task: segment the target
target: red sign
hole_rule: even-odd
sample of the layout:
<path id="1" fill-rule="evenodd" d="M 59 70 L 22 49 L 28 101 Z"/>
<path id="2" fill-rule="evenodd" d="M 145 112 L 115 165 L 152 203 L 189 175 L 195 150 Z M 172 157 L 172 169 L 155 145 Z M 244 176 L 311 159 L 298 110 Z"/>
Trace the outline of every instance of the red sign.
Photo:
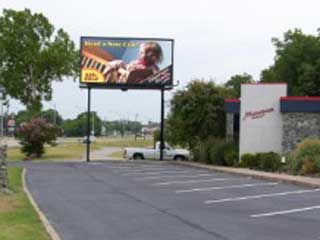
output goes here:
<path id="1" fill-rule="evenodd" d="M 13 119 L 9 119 L 7 123 L 8 127 L 14 127 L 15 125 L 15 120 Z"/>
<path id="2" fill-rule="evenodd" d="M 246 118 L 256 119 L 264 117 L 267 113 L 270 113 L 274 111 L 274 108 L 267 108 L 269 109 L 264 109 L 256 111 L 249 111 L 245 112 L 245 115 L 243 119 L 244 120 L 248 119 Z"/>

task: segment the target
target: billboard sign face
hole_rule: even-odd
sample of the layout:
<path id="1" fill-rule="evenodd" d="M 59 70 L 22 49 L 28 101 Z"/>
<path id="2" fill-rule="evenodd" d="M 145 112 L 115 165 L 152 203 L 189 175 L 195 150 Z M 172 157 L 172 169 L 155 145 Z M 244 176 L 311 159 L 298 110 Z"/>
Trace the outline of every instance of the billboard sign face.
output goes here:
<path id="1" fill-rule="evenodd" d="M 171 88 L 173 83 L 173 39 L 159 39 L 123 38 L 84 37 L 81 37 L 81 49 L 80 84 L 99 88 L 145 88 L 156 89 L 165 86 Z"/>

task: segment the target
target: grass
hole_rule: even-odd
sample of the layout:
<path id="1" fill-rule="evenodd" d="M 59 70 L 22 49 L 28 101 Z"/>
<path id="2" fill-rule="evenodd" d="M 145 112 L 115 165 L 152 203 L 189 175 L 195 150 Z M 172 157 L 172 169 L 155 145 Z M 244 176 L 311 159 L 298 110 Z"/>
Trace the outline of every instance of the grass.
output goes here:
<path id="1" fill-rule="evenodd" d="M 140 139 L 136 140 L 132 137 L 133 138 L 124 137 L 126 138 L 105 138 L 97 139 L 97 142 L 95 143 L 97 146 L 108 147 L 122 147 L 120 148 L 127 147 L 144 147 L 153 146 L 153 139 L 144 139 L 146 140 Z"/>
<path id="2" fill-rule="evenodd" d="M 45 154 L 40 158 L 34 160 L 42 160 L 46 161 L 51 160 L 64 160 L 83 159 L 85 155 L 86 151 L 86 145 L 81 143 L 80 138 L 66 138 L 64 139 L 59 139 L 59 144 L 56 146 L 46 146 L 45 150 Z M 135 141 L 134 137 L 130 138 L 126 137 L 127 138 L 97 138 L 96 142 L 91 145 L 91 150 L 93 151 L 101 149 L 104 147 L 145 147 L 153 145 L 153 139 L 139 140 Z M 8 161 L 20 161 L 24 159 L 24 155 L 21 152 L 19 147 L 9 147 L 8 150 Z M 119 153 L 113 156 L 114 157 L 119 157 Z M 120 156 L 122 158 L 122 151 Z"/>
<path id="3" fill-rule="evenodd" d="M 9 182 L 10 194 L 0 193 L 0 240 L 48 240 L 50 239 L 45 230 L 37 214 L 30 203 L 26 195 L 22 189 L 22 178 L 21 180 L 22 168 L 9 168 Z"/>
<path id="4" fill-rule="evenodd" d="M 48 146 L 45 149 L 45 154 L 40 158 L 37 160 L 53 160 L 58 159 L 62 160 L 71 159 L 78 159 L 82 157 L 84 155 L 85 151 L 85 145 L 81 144 L 69 143 L 65 143 L 67 144 L 62 144 L 54 147 Z M 25 157 L 18 147 L 8 148 L 8 160 L 23 160 Z"/>
<path id="5" fill-rule="evenodd" d="M 106 157 L 117 158 L 123 158 L 123 151 L 115 151 L 117 152 L 113 152 Z"/>

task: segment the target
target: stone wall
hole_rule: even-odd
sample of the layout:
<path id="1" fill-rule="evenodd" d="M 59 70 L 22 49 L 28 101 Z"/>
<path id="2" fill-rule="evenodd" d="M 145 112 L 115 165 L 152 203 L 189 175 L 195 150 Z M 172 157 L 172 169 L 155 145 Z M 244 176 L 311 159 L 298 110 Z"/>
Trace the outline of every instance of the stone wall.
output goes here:
<path id="1" fill-rule="evenodd" d="M 282 152 L 285 154 L 291 151 L 296 145 L 298 143 L 307 138 L 320 138 L 320 113 L 282 113 L 283 123 L 283 129 L 282 148 Z"/>
<path id="2" fill-rule="evenodd" d="M 2 191 L 8 187 L 8 181 L 7 166 L 6 162 L 7 154 L 7 146 L 5 145 L 0 145 L 0 191 Z"/>
<path id="3" fill-rule="evenodd" d="M 234 135 L 234 114 L 232 113 L 226 113 L 226 140 L 229 142 L 233 141 Z"/>

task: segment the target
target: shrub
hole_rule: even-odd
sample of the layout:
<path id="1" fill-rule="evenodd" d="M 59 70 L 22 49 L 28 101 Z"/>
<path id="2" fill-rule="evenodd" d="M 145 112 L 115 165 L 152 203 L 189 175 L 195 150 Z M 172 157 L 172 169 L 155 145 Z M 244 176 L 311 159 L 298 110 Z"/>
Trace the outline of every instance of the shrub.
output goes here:
<path id="1" fill-rule="evenodd" d="M 49 123 L 44 119 L 39 119 L 37 118 L 23 124 L 17 132 L 16 137 L 19 139 L 22 146 L 22 151 L 26 156 L 28 158 L 41 157 L 45 151 L 44 150 L 44 144 L 54 145 L 57 137 L 61 135 L 61 129 Z"/>
<path id="2" fill-rule="evenodd" d="M 207 149 L 206 144 L 205 144 L 201 142 L 191 148 L 191 151 L 193 156 L 193 160 L 197 162 L 206 162 L 208 158 L 208 153 Z"/>
<path id="3" fill-rule="evenodd" d="M 256 155 L 248 153 L 244 154 L 241 157 L 240 165 L 241 167 L 245 167 L 254 169 L 258 168 L 258 160 L 256 156 Z"/>
<path id="4" fill-rule="evenodd" d="M 298 144 L 295 150 L 290 154 L 288 163 L 290 171 L 295 174 L 311 174 L 320 172 L 320 140 L 314 139 L 307 139 Z"/>
<path id="5" fill-rule="evenodd" d="M 281 166 L 281 159 L 280 155 L 274 152 L 268 152 L 266 153 L 260 153 L 256 154 L 256 156 L 258 163 L 258 168 L 259 170 L 268 171 L 272 171 L 272 172 L 280 170 Z"/>
<path id="6" fill-rule="evenodd" d="M 224 141 L 226 140 L 219 138 L 210 138 L 198 144 L 192 148 L 192 153 L 194 157 L 194 160 L 197 161 L 204 162 L 208 164 L 221 165 L 233 166 L 238 164 L 238 146 L 233 143 L 228 143 Z"/>
<path id="7" fill-rule="evenodd" d="M 224 160 L 224 164 L 227 166 L 238 166 L 239 164 L 239 149 L 238 145 L 233 143 L 228 143 L 224 150 L 224 157 L 223 155 Z"/>
<path id="8" fill-rule="evenodd" d="M 224 158 L 224 151 L 227 145 L 223 139 L 216 139 L 212 141 L 211 141 L 209 146 L 208 147 L 208 159 L 207 163 L 217 165 L 225 165 Z"/>

